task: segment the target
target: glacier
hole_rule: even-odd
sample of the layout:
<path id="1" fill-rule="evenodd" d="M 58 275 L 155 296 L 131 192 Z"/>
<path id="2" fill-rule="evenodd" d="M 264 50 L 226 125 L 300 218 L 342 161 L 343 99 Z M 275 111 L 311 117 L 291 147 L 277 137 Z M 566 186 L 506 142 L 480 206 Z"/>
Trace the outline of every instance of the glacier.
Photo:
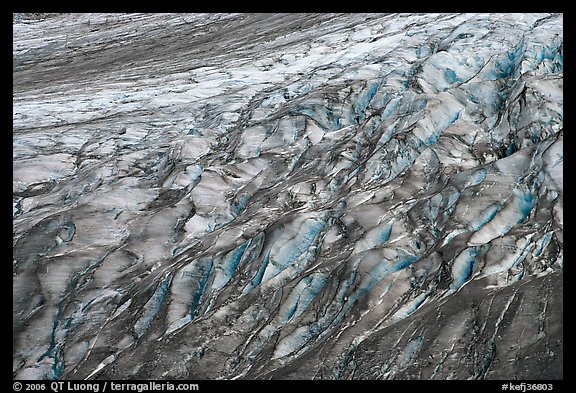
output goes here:
<path id="1" fill-rule="evenodd" d="M 393 380 L 563 379 L 563 15 L 538 13 L 316 14 L 140 14 L 13 14 L 13 379 L 376 379 Z"/>

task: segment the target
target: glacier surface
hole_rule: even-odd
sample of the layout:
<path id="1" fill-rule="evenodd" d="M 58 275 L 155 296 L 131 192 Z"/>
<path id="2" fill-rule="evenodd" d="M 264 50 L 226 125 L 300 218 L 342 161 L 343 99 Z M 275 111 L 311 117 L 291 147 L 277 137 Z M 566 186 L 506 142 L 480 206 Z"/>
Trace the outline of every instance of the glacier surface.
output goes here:
<path id="1" fill-rule="evenodd" d="M 17 14 L 13 24 L 13 378 L 24 379 L 563 379 L 563 14 Z"/>

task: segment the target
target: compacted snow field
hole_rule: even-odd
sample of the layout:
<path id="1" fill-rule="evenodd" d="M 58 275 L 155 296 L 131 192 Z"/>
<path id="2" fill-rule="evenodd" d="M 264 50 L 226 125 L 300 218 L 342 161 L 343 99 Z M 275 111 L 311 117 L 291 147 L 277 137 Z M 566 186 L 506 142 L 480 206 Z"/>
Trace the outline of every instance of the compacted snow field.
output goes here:
<path id="1" fill-rule="evenodd" d="M 563 379 L 563 15 L 550 14 L 14 14 L 13 31 L 13 377 L 21 379 Z"/>

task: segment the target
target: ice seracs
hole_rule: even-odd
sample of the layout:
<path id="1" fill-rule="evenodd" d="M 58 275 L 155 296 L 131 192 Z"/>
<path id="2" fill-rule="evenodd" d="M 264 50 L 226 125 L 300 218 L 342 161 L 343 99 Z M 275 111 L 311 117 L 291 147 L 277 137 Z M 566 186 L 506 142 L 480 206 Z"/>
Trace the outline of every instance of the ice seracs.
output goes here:
<path id="1" fill-rule="evenodd" d="M 13 28 L 13 376 L 17 379 L 283 378 L 354 379 L 562 379 L 563 182 L 563 16 L 559 14 L 468 14 L 54 14 L 35 17 L 15 16 Z"/>

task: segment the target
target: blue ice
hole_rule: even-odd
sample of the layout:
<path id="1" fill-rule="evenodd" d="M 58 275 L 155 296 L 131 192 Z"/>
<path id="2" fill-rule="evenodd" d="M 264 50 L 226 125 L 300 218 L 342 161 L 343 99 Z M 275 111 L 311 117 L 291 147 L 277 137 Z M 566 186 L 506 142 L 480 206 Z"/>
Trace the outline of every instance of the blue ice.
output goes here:
<path id="1" fill-rule="evenodd" d="M 314 242 L 317 237 L 325 226 L 325 222 L 313 219 L 307 219 L 303 224 L 297 236 L 289 241 L 281 247 L 275 254 L 270 256 L 270 263 L 267 268 L 262 279 L 263 282 L 270 278 L 272 278 L 297 260 L 301 255 L 305 253 Z"/>
<path id="2" fill-rule="evenodd" d="M 408 302 L 403 306 L 393 315 L 392 320 L 396 321 L 407 318 L 419 309 L 420 307 L 428 297 L 430 295 L 427 293 L 423 293 Z"/>
<path id="3" fill-rule="evenodd" d="M 229 280 L 233 278 L 239 265 L 243 255 L 250 241 L 247 240 L 237 248 L 229 252 L 224 258 L 221 263 L 218 267 L 218 272 L 213 285 L 214 289 L 219 289 L 223 287 Z"/>
<path id="4" fill-rule="evenodd" d="M 325 130 L 329 130 L 333 131 L 341 128 L 341 118 L 335 114 L 331 108 L 325 105 L 310 104 L 308 105 L 303 105 L 298 108 L 296 112 L 309 117 L 313 120 L 318 124 Z"/>
<path id="5" fill-rule="evenodd" d="M 464 250 L 455 258 L 452 269 L 452 273 L 453 281 L 450 287 L 451 291 L 455 291 L 462 287 L 471 277 L 475 267 L 477 259 L 481 250 L 481 246 L 476 246 L 472 247 L 469 247 Z"/>
<path id="6" fill-rule="evenodd" d="M 189 177 L 191 182 L 193 183 L 203 174 L 204 170 L 204 168 L 200 165 L 196 164 L 186 168 L 186 173 L 187 173 Z"/>
<path id="7" fill-rule="evenodd" d="M 322 273 L 314 273 L 303 278 L 294 288 L 284 303 L 279 313 L 280 319 L 285 323 L 301 315 L 308 307 L 321 291 L 325 284 L 327 279 L 326 275 Z"/>
<path id="8" fill-rule="evenodd" d="M 347 302 L 349 307 L 352 303 L 366 294 L 375 286 L 387 276 L 392 273 L 402 270 L 416 262 L 419 258 L 415 256 L 407 256 L 396 262 L 394 262 L 383 260 L 364 275 L 356 291 L 349 298 Z"/>
<path id="9" fill-rule="evenodd" d="M 201 277 L 197 288 L 194 292 L 190 306 L 190 313 L 194 319 L 198 314 L 198 308 L 200 304 L 200 300 L 205 292 L 210 278 L 213 270 L 213 263 L 211 260 L 208 265 L 200 269 L 201 272 L 205 272 Z"/>
<path id="10" fill-rule="evenodd" d="M 471 229 L 476 231 L 483 227 L 494 218 L 500 209 L 502 205 L 498 202 L 496 202 L 486 208 L 476 217 L 470 222 Z"/>
<path id="11" fill-rule="evenodd" d="M 145 333 L 160 310 L 171 283 L 172 279 L 172 275 L 168 275 L 157 287 L 154 293 L 144 307 L 144 312 L 135 324 L 134 329 L 135 334 L 139 338 Z"/>
<path id="12" fill-rule="evenodd" d="M 507 53 L 501 55 L 496 58 L 496 62 L 495 67 L 493 72 L 493 76 L 497 79 L 502 79 L 510 77 L 516 74 L 523 59 L 526 48 L 523 38 L 512 50 Z"/>
<path id="13" fill-rule="evenodd" d="M 247 206 L 250 199 L 250 195 L 246 192 L 242 193 L 238 196 L 234 200 L 231 205 L 231 213 L 233 217 L 236 217 L 242 213 L 242 212 Z"/>
<path id="14" fill-rule="evenodd" d="M 444 75 L 447 81 L 451 84 L 459 83 L 463 82 L 457 75 L 455 71 L 451 69 L 445 69 L 444 71 Z"/>
<path id="15" fill-rule="evenodd" d="M 411 340 L 402 351 L 398 355 L 397 361 L 397 365 L 398 369 L 403 369 L 412 364 L 413 360 L 415 356 L 422 346 L 424 339 L 421 335 L 415 339 Z"/>
<path id="16" fill-rule="evenodd" d="M 368 106 L 378 91 L 379 87 L 379 82 L 373 82 L 369 84 L 368 88 L 361 93 L 360 94 L 356 102 L 353 107 L 354 113 L 358 117 L 360 121 L 365 121 L 365 111 Z"/>
<path id="17" fill-rule="evenodd" d="M 251 291 L 257 286 L 261 284 L 264 276 L 264 274 L 267 269 L 270 262 L 270 258 L 271 250 L 268 250 L 265 254 L 264 258 L 258 271 L 251 281 L 247 284 L 242 293 L 243 294 L 249 293 Z"/>
<path id="18" fill-rule="evenodd" d="M 553 231 L 550 231 L 546 233 L 536 242 L 536 248 L 533 252 L 533 256 L 539 257 L 548 245 L 552 239 Z"/>
<path id="19" fill-rule="evenodd" d="M 520 216 L 517 223 L 522 223 L 530 214 L 534 206 L 535 200 L 534 195 L 530 192 L 526 191 L 521 194 L 517 199 L 518 203 L 518 207 L 520 211 Z"/>
<path id="20" fill-rule="evenodd" d="M 477 185 L 483 182 L 487 176 L 488 172 L 485 168 L 480 168 L 472 173 L 467 182 L 465 186 L 465 188 Z"/>

